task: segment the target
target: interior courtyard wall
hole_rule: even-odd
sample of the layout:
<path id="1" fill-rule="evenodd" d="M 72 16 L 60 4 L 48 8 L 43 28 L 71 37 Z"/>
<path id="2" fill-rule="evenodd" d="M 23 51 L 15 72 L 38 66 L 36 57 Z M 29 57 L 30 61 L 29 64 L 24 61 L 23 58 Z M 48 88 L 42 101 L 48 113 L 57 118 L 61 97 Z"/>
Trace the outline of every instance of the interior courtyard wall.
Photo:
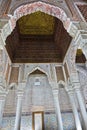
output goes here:
<path id="1" fill-rule="evenodd" d="M 5 41 L 6 37 L 5 36 L 7 36 L 8 34 L 11 33 L 12 30 L 11 25 L 10 26 L 6 26 L 6 28 L 5 29 L 10 30 L 10 31 L 5 32 L 6 30 L 3 31 L 5 33 L 5 36 L 2 34 L 3 37 Z M 49 79 L 51 79 L 52 80 L 53 78 L 55 79 L 54 77 L 56 77 L 52 75 L 53 73 L 52 71 L 51 74 L 53 77 L 49 76 L 50 77 Z M 75 28 L 76 30 L 75 30 L 74 36 L 76 34 L 76 32 L 78 32 L 78 28 L 77 29 Z M 45 69 L 45 71 L 47 71 L 49 73 L 48 69 Z M 26 80 L 26 76 L 27 74 L 25 73 L 25 76 L 24 76 Z M 70 32 L 72 35 L 73 36 L 73 32 Z M 73 60 L 72 64 L 75 63 Z M 72 49 L 72 54 L 74 50 Z M 70 57 L 71 60 L 72 60 L 72 57 Z M 68 30 L 68 31 L 71 31 L 71 30 Z M 84 39 L 82 41 L 84 41 Z M 75 55 L 76 53 L 74 53 Z M 69 69 L 70 72 L 70 69 Z M 10 29 L 9 28 L 10 27 Z M 14 21 L 13 21 L 14 22 Z M 14 24 L 14 23 L 13 24 Z M 69 29 L 69 28 L 68 28 Z M 76 51 L 76 50 L 75 51 Z M 69 58 L 69 57 L 68 58 Z M 75 59 L 74 59 L 75 60 Z M 69 64 L 68 64 L 69 65 Z M 45 67 L 46 68 L 46 67 Z M 49 67 L 48 68 L 49 68 Z M 72 68 L 73 69 L 73 68 Z M 50 75 L 50 74 L 49 75 Z"/>

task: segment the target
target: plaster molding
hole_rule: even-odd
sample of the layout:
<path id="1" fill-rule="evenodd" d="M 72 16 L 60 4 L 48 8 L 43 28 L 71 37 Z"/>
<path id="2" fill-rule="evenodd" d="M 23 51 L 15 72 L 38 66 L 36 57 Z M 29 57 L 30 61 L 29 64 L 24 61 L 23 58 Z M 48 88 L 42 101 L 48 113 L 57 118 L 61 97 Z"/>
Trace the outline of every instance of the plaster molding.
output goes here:
<path id="1" fill-rule="evenodd" d="M 33 67 L 33 68 L 29 73 L 28 71 L 28 75 L 29 75 L 33 72 L 37 70 L 39 70 L 45 74 L 48 76 L 46 77 L 49 77 L 48 73 L 43 69 L 40 67 L 38 66 L 36 67 L 37 66 Z"/>
<path id="2" fill-rule="evenodd" d="M 27 64 L 24 69 L 25 69 L 24 72 L 24 79 L 27 80 L 28 75 L 35 71 L 36 69 L 37 71 L 37 69 L 46 74 L 49 81 L 49 82 L 53 80 L 51 78 L 50 65 L 46 64 L 29 64 L 28 67 L 30 68 L 27 69 L 26 66 L 27 68 Z M 25 71 L 27 70 L 27 72 Z"/>
<path id="3" fill-rule="evenodd" d="M 58 89 L 53 89 L 52 91 L 54 96 L 57 96 L 58 98 L 58 92 L 59 94 Z"/>
<path id="4" fill-rule="evenodd" d="M 70 22 L 69 26 L 67 30 L 68 33 L 74 38 L 76 35 L 78 31 L 78 29 L 74 22 Z"/>
<path id="5" fill-rule="evenodd" d="M 21 17 L 25 15 L 33 13 L 37 11 L 39 11 L 44 12 L 48 14 L 56 17 L 62 21 L 63 22 L 68 21 L 66 20 L 70 20 L 69 19 L 66 14 L 63 10 L 63 9 L 56 6 L 51 5 L 40 1 L 37 2 L 36 2 L 29 4 L 23 5 L 19 7 L 14 11 L 14 15 L 13 15 L 16 21 L 15 22 Z"/>
<path id="6" fill-rule="evenodd" d="M 5 24 L 5 25 L 1 31 L 3 33 L 1 33 L 3 41 L 4 41 L 4 46 L 6 43 L 5 42 L 6 38 L 10 35 L 12 31 L 10 27 L 9 20 L 7 24 Z"/>
<path id="7" fill-rule="evenodd" d="M 85 76 L 87 76 L 87 70 L 80 66 L 77 66 L 76 68 L 78 72 L 79 72 Z"/>
<path id="8" fill-rule="evenodd" d="M 66 83 L 62 80 L 61 79 L 58 83 L 58 85 L 63 85 L 64 89 L 66 87 Z"/>
<path id="9" fill-rule="evenodd" d="M 16 89 L 17 98 L 18 97 L 23 97 L 25 85 L 25 83 L 19 83 Z"/>
<path id="10" fill-rule="evenodd" d="M 79 22 L 71 21 L 67 30 L 67 31 L 73 38 L 77 37 L 78 34 L 82 32 L 87 32 L 87 25 L 85 24 L 83 23 L 85 22 Z"/>
<path id="11" fill-rule="evenodd" d="M 0 87 L 0 100 L 5 100 L 5 98 L 9 91 L 4 88 L 1 86 Z"/>
<path id="12" fill-rule="evenodd" d="M 72 82 L 70 78 L 69 77 L 65 87 L 66 92 L 71 93 L 73 93 L 73 86 Z"/>
<path id="13" fill-rule="evenodd" d="M 82 48 L 83 51 L 83 46 L 86 45 L 87 45 L 87 31 L 83 30 L 85 31 L 81 30 L 78 30 L 75 36 L 71 42 L 70 46 L 65 57 L 64 62 L 67 61 L 67 62 L 69 69 L 69 74 L 74 73 L 72 72 L 76 72 L 76 68 L 75 61 L 77 49 L 80 48 L 78 47 Z"/>
<path id="14" fill-rule="evenodd" d="M 9 90 L 12 88 L 17 89 L 17 84 L 14 82 L 12 82 L 9 86 Z"/>
<path id="15" fill-rule="evenodd" d="M 59 85 L 58 87 L 58 83 L 54 82 L 49 82 L 50 85 L 52 89 L 58 89 Z"/>

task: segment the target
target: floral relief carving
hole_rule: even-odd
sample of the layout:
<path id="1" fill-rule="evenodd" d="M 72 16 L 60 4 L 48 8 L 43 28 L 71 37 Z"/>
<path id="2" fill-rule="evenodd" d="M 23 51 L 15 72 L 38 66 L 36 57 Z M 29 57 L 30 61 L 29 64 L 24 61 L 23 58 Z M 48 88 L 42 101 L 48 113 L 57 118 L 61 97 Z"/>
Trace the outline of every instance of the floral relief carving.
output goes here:
<path id="1" fill-rule="evenodd" d="M 29 14 L 33 13 L 37 11 L 40 11 L 48 14 L 56 17 L 62 21 L 65 25 L 64 27 L 67 29 L 69 26 L 69 24 L 67 27 L 67 23 L 70 24 L 69 20 L 70 22 L 70 20 L 62 9 L 58 7 L 48 4 L 41 2 L 33 2 L 35 3 L 23 5 L 17 8 L 14 12 L 14 16 L 12 16 L 11 20 L 10 20 L 12 28 L 13 30 L 16 24 L 16 21 L 23 16 Z"/>

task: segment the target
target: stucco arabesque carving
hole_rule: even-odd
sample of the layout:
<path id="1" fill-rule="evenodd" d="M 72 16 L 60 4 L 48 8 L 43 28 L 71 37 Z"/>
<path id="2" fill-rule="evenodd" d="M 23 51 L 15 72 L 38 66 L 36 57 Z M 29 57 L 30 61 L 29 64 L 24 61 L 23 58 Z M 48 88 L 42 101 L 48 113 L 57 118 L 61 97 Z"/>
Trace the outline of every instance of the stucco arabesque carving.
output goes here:
<path id="1" fill-rule="evenodd" d="M 80 44 L 84 45 L 86 43 L 87 39 L 87 31 L 83 30 L 85 29 L 82 30 L 82 28 L 80 28 L 79 22 L 78 24 L 73 22 L 68 29 L 69 34 L 73 37 L 73 38 L 71 42 L 70 46 L 67 52 L 65 59 L 67 61 L 69 69 L 69 71 L 70 75 L 73 71 L 75 74 L 76 70 L 76 67 L 75 62 L 77 49 L 82 45 Z"/>
<path id="2" fill-rule="evenodd" d="M 85 55 L 86 61 L 87 59 L 87 31 L 83 32 L 82 32 L 81 38 L 80 41 L 80 45 L 79 45 L 82 50 L 84 55 Z"/>
<path id="3" fill-rule="evenodd" d="M 37 11 L 40 11 L 46 13 L 55 17 L 59 19 L 63 22 L 65 29 L 67 30 L 68 27 L 70 23 L 70 19 L 69 19 L 63 9 L 62 11 L 62 8 L 59 8 L 59 7 L 44 3 L 44 2 L 39 1 L 37 2 L 32 3 L 24 5 L 23 5 L 19 7 L 14 11 L 14 15 L 8 14 L 9 18 L 7 21 L 7 22 L 3 27 L 1 30 L 1 34 L 4 40 L 4 43 L 6 39 L 9 34 L 11 34 L 11 33 L 15 27 L 16 25 L 17 20 L 23 16 L 26 15 L 33 13 Z"/>
<path id="4" fill-rule="evenodd" d="M 73 90 L 73 85 L 70 78 L 69 77 L 65 86 L 65 90 L 68 92 L 72 92 L 74 89 Z"/>
<path id="5" fill-rule="evenodd" d="M 81 86 L 81 88 L 84 92 L 85 89 L 87 89 L 87 69 L 85 69 L 85 68 L 81 66 L 77 66 L 77 69 L 78 73 Z M 86 92 L 85 91 L 85 93 L 86 93 Z"/>
<path id="6" fill-rule="evenodd" d="M 63 9 L 56 6 L 51 5 L 40 1 L 37 2 L 32 3 L 24 5 L 23 5 L 19 7 L 14 11 L 14 15 L 8 14 L 9 18 L 7 21 L 7 24 L 4 25 L 2 30 L 1 31 L 1 36 L 2 36 L 4 40 L 4 45 L 5 43 L 5 41 L 8 35 L 11 34 L 11 33 L 15 27 L 16 25 L 17 20 L 23 16 L 26 15 L 33 13 L 37 11 L 40 11 L 46 13 L 55 17 L 61 20 L 64 26 L 67 31 L 68 32 L 69 32 L 71 36 L 76 33 L 72 31 L 76 31 L 78 29 L 74 26 L 72 26 L 73 24 L 70 20 L 66 14 Z"/>
<path id="7" fill-rule="evenodd" d="M 77 34 L 76 35 L 73 39 L 72 41 L 69 49 L 68 52 L 66 59 L 68 64 L 69 70 L 69 74 L 70 76 L 67 82 L 70 81 L 71 83 L 73 88 L 78 89 L 80 88 L 80 84 L 78 75 L 76 66 L 75 61 L 76 56 L 76 52 L 79 46 L 80 48 L 82 44 L 82 46 L 86 44 L 87 44 L 87 39 L 86 41 L 87 33 L 85 30 L 78 30 Z M 80 66 L 80 72 L 81 70 L 83 74 L 84 73 L 86 75 L 87 75 L 85 69 L 83 72 L 83 70 Z M 71 85 L 66 85 L 70 87 Z"/>
<path id="8" fill-rule="evenodd" d="M 9 90 L 7 90 L 4 86 L 0 84 L 0 98 L 2 98 L 6 97 L 7 93 L 8 95 Z"/>
<path id="9" fill-rule="evenodd" d="M 1 27 L 0 28 L 0 49 L 3 49 L 4 44 L 5 46 L 5 41 L 8 35 L 9 36 L 11 34 L 12 30 L 11 29 L 10 20 L 7 18 L 3 19 L 5 20 L 1 19 L 2 24 L 3 23 Z"/>

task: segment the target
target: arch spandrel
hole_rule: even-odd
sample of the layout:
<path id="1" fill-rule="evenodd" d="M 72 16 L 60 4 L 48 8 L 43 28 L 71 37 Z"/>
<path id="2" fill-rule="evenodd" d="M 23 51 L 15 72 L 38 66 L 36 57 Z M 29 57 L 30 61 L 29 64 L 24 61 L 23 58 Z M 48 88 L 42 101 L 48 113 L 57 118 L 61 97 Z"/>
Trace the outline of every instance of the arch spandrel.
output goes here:
<path id="1" fill-rule="evenodd" d="M 40 11 L 53 16 L 59 19 L 63 22 L 65 29 L 67 30 L 68 27 L 70 23 L 70 19 L 67 15 L 63 9 L 56 6 L 52 5 L 42 2 L 38 1 L 40 2 L 29 3 L 31 4 L 22 5 L 19 7 L 14 11 L 14 15 L 12 16 L 13 15 L 8 15 L 11 17 L 10 22 L 12 29 L 13 30 L 14 29 L 16 25 L 16 21 L 23 16 L 26 15 L 39 11 Z"/>
<path id="2" fill-rule="evenodd" d="M 64 1 L 66 0 L 37 0 L 39 1 L 34 0 L 30 0 L 20 1 L 15 0 L 13 1 L 12 1 L 8 11 L 10 15 L 11 13 L 13 16 L 13 14 L 16 9 L 22 5 L 25 5 L 29 3 L 30 4 L 36 2 L 42 2 L 52 5 L 57 6 L 65 11 L 68 16 L 71 17 L 72 17 L 72 14 L 68 7 L 66 2 Z"/>
<path id="3" fill-rule="evenodd" d="M 47 76 L 50 83 L 51 77 L 50 79 L 50 74 L 43 68 L 45 67 L 38 67 L 32 66 L 34 67 L 30 69 L 27 74 L 25 78 L 27 79 L 29 75 L 30 75 L 36 71 L 38 70 Z"/>

